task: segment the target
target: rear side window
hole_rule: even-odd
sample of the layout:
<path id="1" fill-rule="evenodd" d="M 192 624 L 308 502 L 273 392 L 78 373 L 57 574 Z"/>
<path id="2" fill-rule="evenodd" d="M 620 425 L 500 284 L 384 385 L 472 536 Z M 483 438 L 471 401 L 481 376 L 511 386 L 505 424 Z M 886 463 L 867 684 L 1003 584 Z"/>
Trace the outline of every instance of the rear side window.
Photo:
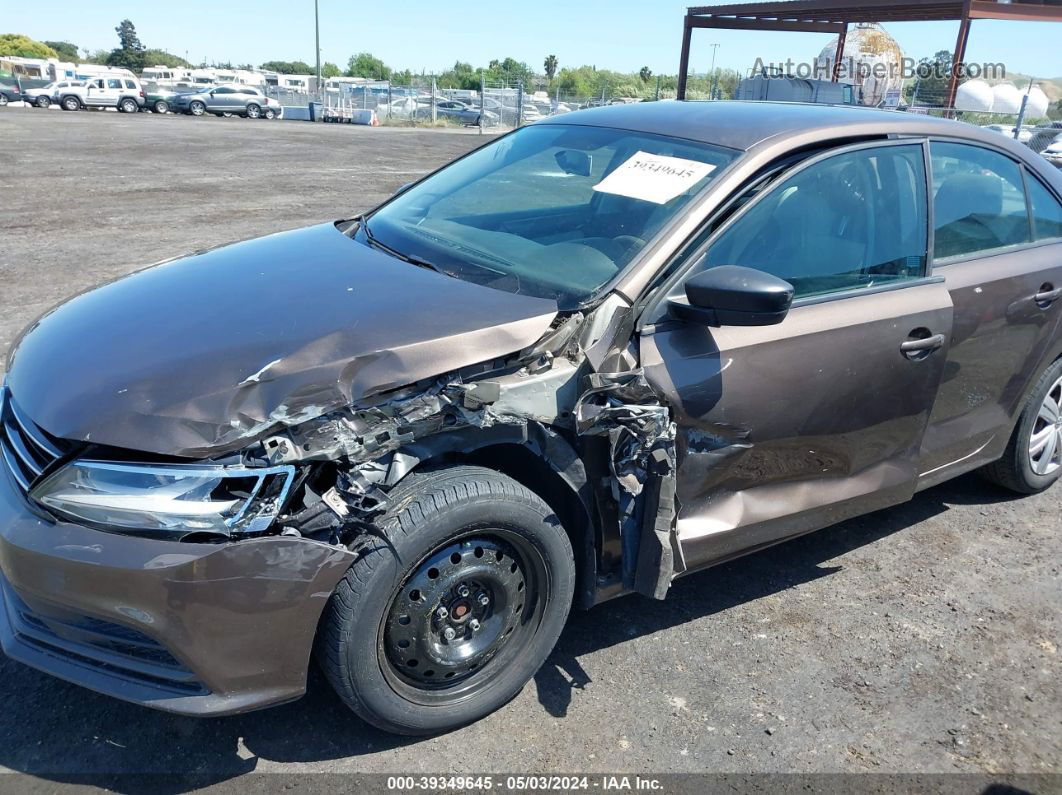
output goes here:
<path id="1" fill-rule="evenodd" d="M 136 84 L 131 80 L 125 80 L 125 87 L 128 89 L 134 89 L 136 88 Z"/>
<path id="2" fill-rule="evenodd" d="M 1035 237 L 1037 241 L 1058 238 L 1062 238 L 1062 206 L 1052 193 L 1033 176 L 1029 173 L 1027 182 L 1033 218 Z"/>
<path id="3" fill-rule="evenodd" d="M 934 258 L 943 258 L 976 255 L 1030 242 L 1031 234 L 1020 167 L 1016 162 L 997 152 L 972 145 L 935 142 L 931 144 L 934 199 Z"/>
<path id="4" fill-rule="evenodd" d="M 121 89 L 121 81 L 118 79 L 107 79 L 107 87 L 110 89 Z"/>
<path id="5" fill-rule="evenodd" d="M 738 265 L 765 271 L 792 283 L 797 298 L 920 278 L 925 274 L 927 254 L 927 207 L 923 151 L 920 144 L 861 149 L 831 157 L 806 167 L 782 181 L 720 235 L 707 252 L 703 267 Z"/>

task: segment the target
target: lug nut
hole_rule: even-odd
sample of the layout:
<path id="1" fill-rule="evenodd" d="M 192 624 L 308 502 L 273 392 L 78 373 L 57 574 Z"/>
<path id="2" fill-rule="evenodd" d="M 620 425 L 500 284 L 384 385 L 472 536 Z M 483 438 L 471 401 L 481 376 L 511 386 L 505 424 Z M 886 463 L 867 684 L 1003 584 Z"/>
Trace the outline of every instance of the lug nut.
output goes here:
<path id="1" fill-rule="evenodd" d="M 441 620 L 444 620 L 448 617 L 449 613 L 448 609 L 444 606 L 439 606 L 436 612 L 437 617 Z"/>
<path id="2" fill-rule="evenodd" d="M 470 594 L 470 590 L 467 585 L 461 584 L 457 589 L 457 593 L 459 597 L 463 598 L 467 598 Z"/>
<path id="3" fill-rule="evenodd" d="M 476 619 L 472 618 L 469 622 L 469 627 L 472 632 L 477 631 L 480 627 L 480 622 Z"/>
<path id="4" fill-rule="evenodd" d="M 443 632 L 445 639 L 449 641 L 454 639 L 456 635 L 456 632 L 453 627 L 446 627 Z"/>
<path id="5" fill-rule="evenodd" d="M 489 596 L 485 593 L 481 593 L 478 597 L 478 601 L 480 605 L 485 607 L 489 605 L 490 601 Z"/>

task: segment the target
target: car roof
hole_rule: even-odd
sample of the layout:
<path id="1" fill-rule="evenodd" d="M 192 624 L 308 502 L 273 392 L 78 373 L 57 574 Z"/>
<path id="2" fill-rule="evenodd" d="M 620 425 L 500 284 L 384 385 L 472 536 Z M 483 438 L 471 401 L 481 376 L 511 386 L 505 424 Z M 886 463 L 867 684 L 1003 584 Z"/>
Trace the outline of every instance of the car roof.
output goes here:
<path id="1" fill-rule="evenodd" d="M 598 126 L 674 136 L 745 151 L 768 139 L 789 135 L 821 132 L 823 139 L 895 134 L 941 135 L 979 140 L 997 145 L 1006 138 L 991 130 L 984 130 L 974 125 L 925 115 L 865 107 L 807 103 L 747 101 L 659 101 L 607 106 L 576 111 L 538 123 Z"/>

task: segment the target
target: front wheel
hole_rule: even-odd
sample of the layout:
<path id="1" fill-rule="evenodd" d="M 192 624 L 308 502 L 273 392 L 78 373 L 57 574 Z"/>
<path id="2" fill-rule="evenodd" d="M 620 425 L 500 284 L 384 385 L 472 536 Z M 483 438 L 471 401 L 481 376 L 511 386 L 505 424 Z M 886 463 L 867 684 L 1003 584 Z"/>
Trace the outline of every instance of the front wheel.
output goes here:
<path id="1" fill-rule="evenodd" d="M 1004 454 L 1000 459 L 981 471 L 990 480 L 1017 493 L 1032 494 L 1045 490 L 1062 477 L 1062 358 L 1047 368 L 1031 393 Z"/>
<path id="2" fill-rule="evenodd" d="M 37 98 L 35 105 L 39 108 L 46 109 L 50 107 L 51 101 L 50 97 L 45 96 L 41 96 Z"/>
<path id="3" fill-rule="evenodd" d="M 268 120 L 272 120 L 276 118 L 276 112 L 271 108 L 267 108 L 264 112 L 264 118 Z"/>
<path id="4" fill-rule="evenodd" d="M 0 93 L 0 107 L 3 107 L 7 105 L 9 101 L 7 95 Z"/>
<path id="5" fill-rule="evenodd" d="M 163 100 L 158 100 L 154 102 L 152 107 L 153 111 L 157 114 L 165 114 L 169 112 L 169 105 L 167 101 Z"/>
<path id="6" fill-rule="evenodd" d="M 462 726 L 494 711 L 514 697 L 545 661 L 564 626 L 574 593 L 575 572 L 571 545 L 554 512 L 535 494 L 501 473 L 480 467 L 460 466 L 409 475 L 389 496 L 391 507 L 377 523 L 380 536 L 367 536 L 360 555 L 339 585 L 325 610 L 318 639 L 318 659 L 338 695 L 358 715 L 381 729 L 402 734 L 430 734 Z"/>

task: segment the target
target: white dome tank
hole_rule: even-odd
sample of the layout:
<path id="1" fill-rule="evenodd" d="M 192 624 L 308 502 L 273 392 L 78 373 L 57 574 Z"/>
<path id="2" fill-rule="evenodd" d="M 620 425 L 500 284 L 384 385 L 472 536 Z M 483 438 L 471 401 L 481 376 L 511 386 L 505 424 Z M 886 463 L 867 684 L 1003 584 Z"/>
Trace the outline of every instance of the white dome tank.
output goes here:
<path id="1" fill-rule="evenodd" d="M 856 94 L 864 105 L 875 106 L 883 100 L 887 91 L 900 89 L 903 83 L 902 70 L 903 53 L 896 41 L 878 25 L 873 23 L 861 23 L 848 30 L 842 57 L 840 81 L 856 85 Z M 832 74 L 837 42 L 836 37 L 831 44 L 823 49 L 816 60 L 815 78 L 829 80 Z"/>
<path id="2" fill-rule="evenodd" d="M 956 92 L 955 105 L 956 110 L 979 112 L 989 112 L 993 110 L 995 95 L 992 87 L 982 80 L 972 79 L 960 84 Z"/>
<path id="3" fill-rule="evenodd" d="M 994 100 L 992 108 L 993 112 L 1016 115 L 1019 112 L 1022 100 L 1022 95 L 1014 85 L 1009 83 L 1000 83 L 993 87 Z"/>
<path id="4" fill-rule="evenodd" d="M 1043 91 L 1039 87 L 1035 86 L 1029 92 L 1029 97 L 1026 112 L 1026 119 L 1032 120 L 1046 117 L 1049 105 L 1049 100 Z"/>

